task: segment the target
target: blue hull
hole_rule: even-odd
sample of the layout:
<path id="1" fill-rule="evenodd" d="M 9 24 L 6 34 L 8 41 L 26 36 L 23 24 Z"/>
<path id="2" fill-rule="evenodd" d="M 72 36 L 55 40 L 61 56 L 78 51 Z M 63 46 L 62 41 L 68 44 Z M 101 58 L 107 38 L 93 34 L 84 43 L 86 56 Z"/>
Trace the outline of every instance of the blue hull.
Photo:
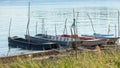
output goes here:
<path id="1" fill-rule="evenodd" d="M 68 44 L 68 42 L 67 41 L 63 41 L 53 40 L 44 35 L 44 37 L 42 34 L 41 38 L 31 37 L 33 36 L 27 36 L 26 34 L 25 38 L 28 39 L 30 39 L 30 41 L 34 42 L 39 44 L 40 43 L 53 42 L 60 46 L 65 47 L 65 48 L 69 46 L 67 46 Z"/>
<path id="2" fill-rule="evenodd" d="M 58 47 L 59 46 L 54 43 L 52 43 L 48 44 L 50 43 L 45 43 L 37 44 L 33 42 L 30 41 L 30 43 L 28 40 L 21 38 L 13 38 L 9 37 L 8 40 L 10 48 L 11 47 L 15 47 L 29 50 L 44 50 L 57 49 Z"/>

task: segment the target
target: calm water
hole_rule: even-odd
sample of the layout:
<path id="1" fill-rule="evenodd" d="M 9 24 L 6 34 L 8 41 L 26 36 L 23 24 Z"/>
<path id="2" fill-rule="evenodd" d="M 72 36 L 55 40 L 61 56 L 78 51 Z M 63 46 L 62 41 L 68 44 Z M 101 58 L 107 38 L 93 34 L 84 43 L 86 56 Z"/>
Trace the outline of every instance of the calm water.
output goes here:
<path id="1" fill-rule="evenodd" d="M 35 35 L 35 26 L 37 21 L 38 23 L 38 33 L 41 33 L 41 18 L 45 18 L 45 28 L 48 34 L 55 35 L 55 24 L 57 24 L 57 34 L 62 34 L 63 32 L 65 20 L 66 18 L 68 19 L 67 22 L 68 33 L 70 34 L 70 27 L 72 23 L 73 13 L 73 8 L 74 8 L 76 13 L 79 12 L 78 18 L 77 23 L 78 21 L 78 31 L 79 35 L 84 34 L 93 34 L 93 32 L 90 21 L 87 15 L 87 13 L 89 14 L 92 19 L 95 30 L 98 33 L 102 33 L 106 34 L 108 30 L 108 26 L 110 23 L 110 33 L 116 34 L 115 33 L 115 24 L 117 30 L 118 14 L 117 8 L 101 7 L 88 7 L 72 6 L 50 5 L 41 5 L 39 6 L 31 6 L 31 14 L 30 31 L 30 35 Z M 27 6 L 0 6 L 0 56 L 5 56 L 7 54 L 8 50 L 8 39 L 7 41 L 8 35 L 8 31 L 10 18 L 12 18 L 12 25 L 11 32 L 11 36 L 15 36 L 16 35 L 22 37 L 24 37 L 26 29 L 27 19 Z M 12 48 L 10 51 L 9 55 L 25 53 L 29 52 L 33 52 L 32 51 L 26 50 L 22 50 L 18 48 Z"/>

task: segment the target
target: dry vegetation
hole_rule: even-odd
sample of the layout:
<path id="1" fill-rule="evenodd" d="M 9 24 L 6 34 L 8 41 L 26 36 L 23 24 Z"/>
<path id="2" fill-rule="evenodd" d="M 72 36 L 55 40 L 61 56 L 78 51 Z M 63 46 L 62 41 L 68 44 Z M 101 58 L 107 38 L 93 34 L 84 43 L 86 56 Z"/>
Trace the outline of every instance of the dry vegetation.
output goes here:
<path id="1" fill-rule="evenodd" d="M 50 57 L 49 59 L 45 59 L 41 60 L 37 59 L 38 60 L 31 58 L 24 59 L 22 58 L 23 59 L 19 58 L 14 61 L 15 62 L 9 63 L 3 63 L 1 62 L 0 64 L 0 68 L 120 68 L 120 53 L 117 51 L 112 51 L 108 50 L 110 51 L 104 51 L 100 52 L 102 51 L 96 52 L 78 52 L 76 56 L 75 52 L 73 53 L 72 51 L 71 55 L 66 54 L 66 56 L 58 57 Z"/>

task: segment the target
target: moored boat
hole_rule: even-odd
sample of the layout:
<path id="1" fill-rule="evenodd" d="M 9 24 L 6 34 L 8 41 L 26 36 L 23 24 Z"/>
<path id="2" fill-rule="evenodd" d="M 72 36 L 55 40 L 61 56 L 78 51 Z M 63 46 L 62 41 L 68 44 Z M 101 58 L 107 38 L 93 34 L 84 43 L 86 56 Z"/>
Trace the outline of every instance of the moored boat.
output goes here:
<path id="1" fill-rule="evenodd" d="M 26 35 L 25 37 L 27 37 L 25 38 L 35 42 L 35 41 L 37 42 L 41 42 L 41 41 L 46 42 L 50 41 L 48 42 L 53 42 L 59 45 L 67 47 L 71 44 L 77 42 L 78 46 L 82 45 L 83 46 L 93 46 L 100 45 L 100 46 L 105 42 L 103 41 L 107 41 L 103 39 L 98 39 L 86 37 L 76 37 L 78 38 L 73 37 L 70 35 L 60 35 L 54 36 L 50 35 L 38 34 L 35 36 L 30 36 Z M 73 44 L 73 46 L 74 46 L 74 45 Z"/>
<path id="2" fill-rule="evenodd" d="M 26 39 L 18 37 L 19 36 L 15 36 L 13 37 L 8 37 L 9 46 L 11 47 L 15 47 L 29 50 L 45 50 L 56 49 L 60 47 L 56 44 L 52 42 L 40 43 L 39 44 Z"/>
<path id="3" fill-rule="evenodd" d="M 92 35 L 81 35 L 83 36 L 95 38 L 100 39 L 106 39 L 108 41 L 105 43 L 110 44 L 115 44 L 119 38 L 120 37 L 115 37 L 114 34 L 103 34 L 95 33 Z"/>

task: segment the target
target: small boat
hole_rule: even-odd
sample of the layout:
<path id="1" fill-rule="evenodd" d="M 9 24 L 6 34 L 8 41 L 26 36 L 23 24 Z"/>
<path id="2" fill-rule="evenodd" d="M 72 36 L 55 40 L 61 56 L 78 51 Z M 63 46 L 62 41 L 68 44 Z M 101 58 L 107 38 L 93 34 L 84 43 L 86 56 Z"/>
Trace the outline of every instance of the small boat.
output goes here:
<path id="1" fill-rule="evenodd" d="M 42 34 L 38 34 L 35 36 L 31 36 L 27 35 L 24 37 L 28 40 L 29 39 L 31 41 L 40 43 L 41 42 L 49 42 L 47 41 L 52 42 L 53 42 L 64 47 L 68 47 L 68 45 L 72 44 L 76 42 L 77 42 L 78 45 L 89 46 L 94 46 L 98 45 L 101 46 L 104 42 L 106 40 L 100 39 L 91 38 L 83 37 L 73 38 L 72 36 L 68 35 L 59 35 L 55 36 Z M 74 45 L 73 44 L 73 46 L 74 46 Z"/>
<path id="2" fill-rule="evenodd" d="M 98 39 L 91 37 L 81 36 L 77 36 L 78 38 L 78 40 L 79 38 L 82 43 L 81 45 L 88 46 L 92 46 L 101 45 L 107 40 L 103 39 Z M 60 35 L 63 37 L 72 37 L 69 35 Z M 74 37 L 73 36 L 73 38 L 74 38 Z"/>
<path id="3" fill-rule="evenodd" d="M 72 42 L 71 39 L 72 38 L 59 37 L 54 36 L 50 35 L 40 34 L 38 34 L 34 36 L 26 35 L 25 36 L 26 39 L 39 44 L 39 43 L 44 42 L 44 43 L 49 42 L 53 42 L 62 47 L 67 48 L 70 42 Z"/>
<path id="4" fill-rule="evenodd" d="M 115 44 L 119 38 L 120 37 L 115 37 L 114 34 L 103 34 L 95 33 L 92 35 L 83 35 L 81 36 L 91 37 L 99 39 L 106 39 L 107 40 L 107 44 Z"/>
<path id="5" fill-rule="evenodd" d="M 11 47 L 15 47 L 24 49 L 33 50 L 46 50 L 55 49 L 59 48 L 58 45 L 52 42 L 40 43 L 39 44 L 28 40 L 23 38 L 17 37 L 19 36 L 16 36 L 12 37 L 8 37 L 9 46 Z"/>

